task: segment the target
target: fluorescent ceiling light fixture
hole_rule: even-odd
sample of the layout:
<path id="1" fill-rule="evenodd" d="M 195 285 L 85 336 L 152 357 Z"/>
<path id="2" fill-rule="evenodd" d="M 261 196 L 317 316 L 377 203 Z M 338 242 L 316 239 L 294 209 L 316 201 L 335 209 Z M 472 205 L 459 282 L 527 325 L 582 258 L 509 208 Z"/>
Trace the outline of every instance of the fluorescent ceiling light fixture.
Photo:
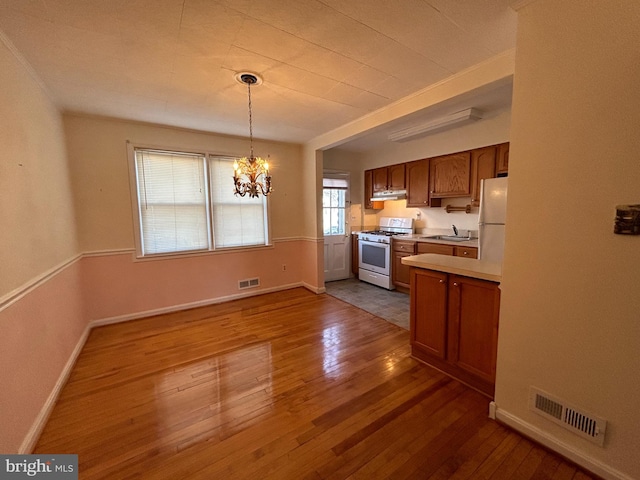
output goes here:
<path id="1" fill-rule="evenodd" d="M 407 141 L 417 137 L 433 133 L 458 126 L 478 120 L 483 117 L 483 112 L 475 108 L 471 108 L 425 123 L 417 125 L 393 132 L 388 135 L 388 140 L 398 142 Z"/>

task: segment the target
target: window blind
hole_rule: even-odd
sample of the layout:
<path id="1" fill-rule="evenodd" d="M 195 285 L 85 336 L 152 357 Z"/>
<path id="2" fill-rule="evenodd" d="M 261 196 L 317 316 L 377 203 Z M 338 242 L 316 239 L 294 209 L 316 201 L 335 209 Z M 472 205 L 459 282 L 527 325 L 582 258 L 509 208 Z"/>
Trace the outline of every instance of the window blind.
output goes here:
<path id="1" fill-rule="evenodd" d="M 212 210 L 214 247 L 219 248 L 258 245 L 266 245 L 268 238 L 267 205 L 267 199 L 261 195 L 256 198 L 236 196 L 232 187 L 233 169 L 234 158 L 215 156 L 210 156 L 211 206 Z"/>
<path id="2" fill-rule="evenodd" d="M 148 150 L 136 150 L 135 154 L 142 251 L 143 255 L 172 252 L 207 250 L 210 246 L 208 228 L 207 197 L 205 174 L 205 157 L 201 155 L 185 154 Z"/>

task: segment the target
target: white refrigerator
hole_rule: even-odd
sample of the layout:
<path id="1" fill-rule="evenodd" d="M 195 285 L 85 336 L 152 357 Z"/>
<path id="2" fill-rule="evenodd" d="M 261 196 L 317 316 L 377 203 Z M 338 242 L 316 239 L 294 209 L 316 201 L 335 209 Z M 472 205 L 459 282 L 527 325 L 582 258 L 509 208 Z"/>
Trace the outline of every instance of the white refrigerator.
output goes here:
<path id="1" fill-rule="evenodd" d="M 479 259 L 483 261 L 501 263 L 503 259 L 505 226 L 507 195 L 507 177 L 484 179 L 481 183 L 481 188 L 478 235 L 479 239 Z"/>

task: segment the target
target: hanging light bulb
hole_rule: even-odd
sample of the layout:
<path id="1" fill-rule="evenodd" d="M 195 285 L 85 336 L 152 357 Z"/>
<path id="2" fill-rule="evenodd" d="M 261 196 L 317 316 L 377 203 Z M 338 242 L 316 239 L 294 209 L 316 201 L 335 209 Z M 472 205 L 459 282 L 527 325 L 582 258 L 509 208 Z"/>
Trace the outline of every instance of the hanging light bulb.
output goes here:
<path id="1" fill-rule="evenodd" d="M 267 161 L 259 157 L 254 157 L 253 142 L 252 117 L 251 86 L 258 82 L 258 76 L 248 73 L 243 73 L 236 76 L 239 81 L 247 85 L 248 91 L 249 123 L 250 145 L 250 156 L 237 159 L 234 162 L 234 184 L 235 194 L 243 197 L 248 194 L 251 197 L 258 197 L 260 193 L 265 196 L 269 195 L 272 191 L 271 182 L 271 177 L 269 173 L 269 165 Z"/>

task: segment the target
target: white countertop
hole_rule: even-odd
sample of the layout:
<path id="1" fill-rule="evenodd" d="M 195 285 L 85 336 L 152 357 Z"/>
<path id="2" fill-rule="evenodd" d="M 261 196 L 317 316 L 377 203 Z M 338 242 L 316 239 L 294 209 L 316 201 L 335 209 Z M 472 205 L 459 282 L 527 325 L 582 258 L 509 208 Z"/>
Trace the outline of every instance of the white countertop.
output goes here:
<path id="1" fill-rule="evenodd" d="M 403 264 L 415 267 L 455 274 L 488 281 L 501 282 L 501 277 L 502 265 L 499 263 L 488 262 L 475 259 L 437 254 L 420 254 L 401 258 Z"/>

